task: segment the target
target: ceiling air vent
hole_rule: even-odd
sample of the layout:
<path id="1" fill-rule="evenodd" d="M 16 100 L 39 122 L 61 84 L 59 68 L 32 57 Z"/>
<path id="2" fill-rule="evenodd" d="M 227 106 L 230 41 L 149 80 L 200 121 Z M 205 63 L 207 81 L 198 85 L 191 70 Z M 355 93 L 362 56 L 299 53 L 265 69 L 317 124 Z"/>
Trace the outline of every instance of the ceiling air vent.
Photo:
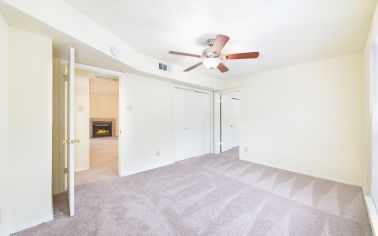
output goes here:
<path id="1" fill-rule="evenodd" d="M 165 71 L 171 71 L 171 67 L 170 66 L 163 63 L 159 62 L 159 69 Z"/>

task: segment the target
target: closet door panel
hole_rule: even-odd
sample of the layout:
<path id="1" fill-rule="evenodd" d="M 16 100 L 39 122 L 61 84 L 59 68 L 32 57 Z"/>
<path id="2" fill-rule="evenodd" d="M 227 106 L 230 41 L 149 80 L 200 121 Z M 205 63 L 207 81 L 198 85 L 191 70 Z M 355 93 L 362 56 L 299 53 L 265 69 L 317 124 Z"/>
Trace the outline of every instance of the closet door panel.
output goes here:
<path id="1" fill-rule="evenodd" d="M 211 126 L 210 128 L 211 122 L 211 99 L 210 101 L 211 96 L 208 94 L 201 94 L 201 135 L 200 139 L 201 141 L 201 155 L 207 154 L 211 152 Z"/>
<path id="2" fill-rule="evenodd" d="M 186 114 L 185 110 L 186 99 L 187 95 L 185 90 L 175 89 L 174 94 L 174 137 L 175 141 L 174 139 L 175 160 L 177 161 L 185 159 L 187 157 L 186 150 Z"/>
<path id="3" fill-rule="evenodd" d="M 175 125 L 174 129 L 175 159 L 177 161 L 206 154 L 211 152 L 211 97 L 209 94 L 176 88 L 174 95 L 174 115 Z"/>
<path id="4" fill-rule="evenodd" d="M 187 105 L 188 111 L 191 115 L 188 115 L 189 121 L 188 119 L 189 127 L 189 131 L 188 133 L 189 139 L 188 147 L 190 147 L 189 152 L 189 157 L 193 157 L 201 155 L 200 151 L 201 147 L 200 148 L 201 143 L 200 136 L 201 116 L 201 105 L 200 94 L 196 92 L 191 92 L 189 98 L 188 96 Z"/>

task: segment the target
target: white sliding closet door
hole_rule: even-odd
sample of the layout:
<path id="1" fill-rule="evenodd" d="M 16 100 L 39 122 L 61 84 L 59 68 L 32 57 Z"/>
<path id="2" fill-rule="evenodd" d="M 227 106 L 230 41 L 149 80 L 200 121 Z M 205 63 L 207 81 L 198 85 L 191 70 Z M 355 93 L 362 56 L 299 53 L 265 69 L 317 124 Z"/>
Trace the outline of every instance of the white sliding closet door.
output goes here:
<path id="1" fill-rule="evenodd" d="M 202 110 L 200 106 L 200 98 L 198 94 L 198 93 L 190 91 L 185 106 L 186 110 L 187 118 L 186 120 L 188 129 L 186 130 L 188 139 L 187 140 L 188 142 L 186 143 L 187 149 L 186 157 L 193 157 L 201 155 L 200 152 L 201 145 L 201 141 L 199 140 L 201 136 L 200 134 L 201 116 Z"/>
<path id="2" fill-rule="evenodd" d="M 210 94 L 188 90 L 175 88 L 174 104 L 175 126 L 175 155 L 176 161 L 209 153 L 211 148 L 211 98 Z"/>
<path id="3" fill-rule="evenodd" d="M 200 132 L 201 136 L 200 135 L 201 143 L 201 149 L 200 147 L 201 152 L 200 155 L 203 155 L 211 152 L 211 123 L 212 125 L 211 118 L 211 96 L 208 94 L 200 94 L 201 98 L 201 103 L 202 107 L 201 112 L 202 110 L 201 117 L 202 115 L 201 120 L 202 124 Z"/>
<path id="4" fill-rule="evenodd" d="M 187 109 L 185 106 L 187 98 L 189 91 L 179 89 L 175 89 L 174 96 L 174 116 L 175 126 L 174 130 L 175 130 L 174 136 L 175 140 L 175 147 L 174 145 L 175 153 L 175 159 L 176 161 L 181 160 L 186 158 L 187 148 L 186 143 L 188 142 L 187 137 L 187 132 L 188 128 L 187 123 L 187 112 L 186 114 Z"/>

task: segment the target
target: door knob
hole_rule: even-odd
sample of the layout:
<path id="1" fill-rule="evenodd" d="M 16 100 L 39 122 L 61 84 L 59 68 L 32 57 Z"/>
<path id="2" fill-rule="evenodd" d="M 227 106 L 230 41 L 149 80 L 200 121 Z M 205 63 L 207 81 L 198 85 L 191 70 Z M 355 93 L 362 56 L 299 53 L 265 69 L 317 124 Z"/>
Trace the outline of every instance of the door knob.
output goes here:
<path id="1" fill-rule="evenodd" d="M 80 139 L 75 139 L 71 142 L 74 143 L 80 143 Z"/>
<path id="2" fill-rule="evenodd" d="M 72 140 L 63 140 L 63 144 L 71 144 L 80 143 L 80 139 L 76 139 Z"/>

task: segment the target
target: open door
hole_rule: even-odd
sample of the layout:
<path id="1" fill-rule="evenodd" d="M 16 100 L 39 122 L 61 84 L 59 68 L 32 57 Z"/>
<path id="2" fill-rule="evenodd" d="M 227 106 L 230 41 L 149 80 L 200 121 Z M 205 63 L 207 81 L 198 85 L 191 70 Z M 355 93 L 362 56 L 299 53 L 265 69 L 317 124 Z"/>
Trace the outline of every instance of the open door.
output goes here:
<path id="1" fill-rule="evenodd" d="M 75 144 L 79 142 L 79 140 L 75 139 L 75 49 L 70 47 L 70 52 L 69 56 L 67 76 L 68 76 L 67 83 L 67 105 L 66 126 L 67 138 L 65 141 L 67 149 L 67 183 L 68 197 L 69 213 L 71 217 L 75 215 L 75 211 L 74 176 Z"/>
<path id="2" fill-rule="evenodd" d="M 221 148 L 221 152 L 223 152 L 231 149 L 234 147 L 239 146 L 239 114 L 240 104 L 239 100 L 230 96 L 225 95 L 221 95 Z"/>

